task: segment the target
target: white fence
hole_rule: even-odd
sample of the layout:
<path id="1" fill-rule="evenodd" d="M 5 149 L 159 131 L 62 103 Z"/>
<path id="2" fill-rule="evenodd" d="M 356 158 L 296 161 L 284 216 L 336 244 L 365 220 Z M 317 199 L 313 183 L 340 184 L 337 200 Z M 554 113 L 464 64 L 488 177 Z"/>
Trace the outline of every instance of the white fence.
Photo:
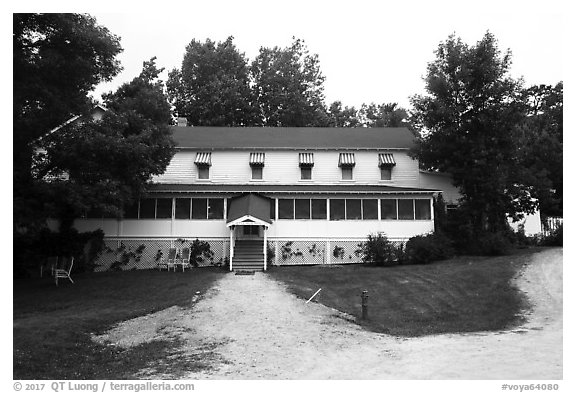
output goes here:
<path id="1" fill-rule="evenodd" d="M 558 228 L 563 225 L 563 218 L 561 217 L 547 217 L 546 219 L 542 221 L 541 231 L 544 236 L 548 236 L 552 234 Z"/>

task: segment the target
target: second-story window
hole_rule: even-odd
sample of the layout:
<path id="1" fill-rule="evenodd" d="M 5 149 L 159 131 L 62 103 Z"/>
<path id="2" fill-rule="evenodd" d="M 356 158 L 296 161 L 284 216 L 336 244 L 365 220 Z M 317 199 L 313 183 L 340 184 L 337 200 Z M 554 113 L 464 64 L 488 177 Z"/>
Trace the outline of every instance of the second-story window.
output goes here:
<path id="1" fill-rule="evenodd" d="M 250 153 L 249 166 L 250 164 L 252 176 L 252 180 L 263 180 L 263 170 L 265 159 L 265 153 L 260 153 L 256 152 L 254 153 Z"/>
<path id="2" fill-rule="evenodd" d="M 209 167 L 199 167 L 198 170 L 198 179 L 209 179 Z"/>
<path id="3" fill-rule="evenodd" d="M 259 180 L 263 179 L 263 168 L 261 167 L 253 167 L 251 168 L 252 174 L 252 179 L 255 180 Z"/>
<path id="4" fill-rule="evenodd" d="M 379 154 L 378 164 L 380 169 L 381 176 L 381 180 L 392 180 L 392 169 L 396 164 L 393 155 L 389 153 L 385 153 L 383 154 Z"/>
<path id="5" fill-rule="evenodd" d="M 196 156 L 195 163 L 197 167 L 198 171 L 198 179 L 203 180 L 211 178 L 209 174 L 211 163 L 211 152 L 198 152 Z"/>
<path id="6" fill-rule="evenodd" d="M 340 153 L 338 165 L 341 169 L 342 173 L 342 180 L 353 180 L 353 169 L 355 165 L 355 157 L 354 153 Z"/>
<path id="7" fill-rule="evenodd" d="M 342 180 L 353 180 L 353 168 L 351 167 L 343 167 L 341 168 L 342 174 Z"/>
<path id="8" fill-rule="evenodd" d="M 313 153 L 299 153 L 299 165 L 301 173 L 301 180 L 312 180 L 312 169 L 314 165 L 314 158 Z"/>

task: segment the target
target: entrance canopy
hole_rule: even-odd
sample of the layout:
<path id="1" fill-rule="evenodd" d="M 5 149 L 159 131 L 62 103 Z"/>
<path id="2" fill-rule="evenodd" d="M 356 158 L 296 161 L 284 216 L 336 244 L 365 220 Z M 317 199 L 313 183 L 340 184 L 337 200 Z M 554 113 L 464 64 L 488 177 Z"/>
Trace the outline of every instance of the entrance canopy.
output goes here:
<path id="1" fill-rule="evenodd" d="M 268 227 L 272 222 L 270 215 L 270 205 L 272 201 L 271 199 L 258 195 L 259 194 L 248 193 L 231 200 L 228 210 L 227 226 L 230 227 L 234 225 L 261 225 Z"/>

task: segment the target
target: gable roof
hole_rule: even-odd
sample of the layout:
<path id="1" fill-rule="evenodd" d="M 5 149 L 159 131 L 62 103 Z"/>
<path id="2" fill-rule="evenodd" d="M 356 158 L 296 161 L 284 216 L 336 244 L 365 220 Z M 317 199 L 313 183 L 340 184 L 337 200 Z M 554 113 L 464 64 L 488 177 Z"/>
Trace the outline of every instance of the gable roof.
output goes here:
<path id="1" fill-rule="evenodd" d="M 43 139 L 56 132 L 68 125 L 74 122 L 83 117 L 83 115 L 75 115 L 60 125 L 54 128 L 38 138 L 34 141 L 39 142 L 43 140 Z M 93 118 L 99 118 L 98 111 L 101 114 L 108 111 L 107 108 L 99 104 L 97 104 L 90 110 L 89 115 Z"/>
<path id="2" fill-rule="evenodd" d="M 302 127 L 185 127 L 171 126 L 172 136 L 179 148 L 188 149 L 205 149 L 209 150 L 226 149 L 287 149 L 383 149 L 407 149 L 413 147 L 414 135 L 406 128 L 352 128 Z"/>
<path id="3" fill-rule="evenodd" d="M 270 224 L 272 221 L 270 217 L 270 199 L 253 193 L 249 193 L 235 198 L 231 199 L 228 211 L 227 224 L 228 224 L 242 218 L 254 218 L 267 223 Z"/>

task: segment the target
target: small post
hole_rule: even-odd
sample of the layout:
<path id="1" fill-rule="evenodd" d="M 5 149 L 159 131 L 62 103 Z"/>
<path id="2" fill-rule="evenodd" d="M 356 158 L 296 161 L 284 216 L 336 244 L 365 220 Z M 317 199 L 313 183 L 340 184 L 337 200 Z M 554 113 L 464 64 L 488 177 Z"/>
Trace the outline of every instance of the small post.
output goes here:
<path id="1" fill-rule="evenodd" d="M 306 304 L 310 302 L 321 290 L 321 288 L 317 290 L 306 302 Z"/>
<path id="2" fill-rule="evenodd" d="M 363 289 L 361 297 L 362 301 L 362 320 L 367 320 L 368 318 L 368 307 L 367 303 L 368 299 L 368 291 Z"/>

